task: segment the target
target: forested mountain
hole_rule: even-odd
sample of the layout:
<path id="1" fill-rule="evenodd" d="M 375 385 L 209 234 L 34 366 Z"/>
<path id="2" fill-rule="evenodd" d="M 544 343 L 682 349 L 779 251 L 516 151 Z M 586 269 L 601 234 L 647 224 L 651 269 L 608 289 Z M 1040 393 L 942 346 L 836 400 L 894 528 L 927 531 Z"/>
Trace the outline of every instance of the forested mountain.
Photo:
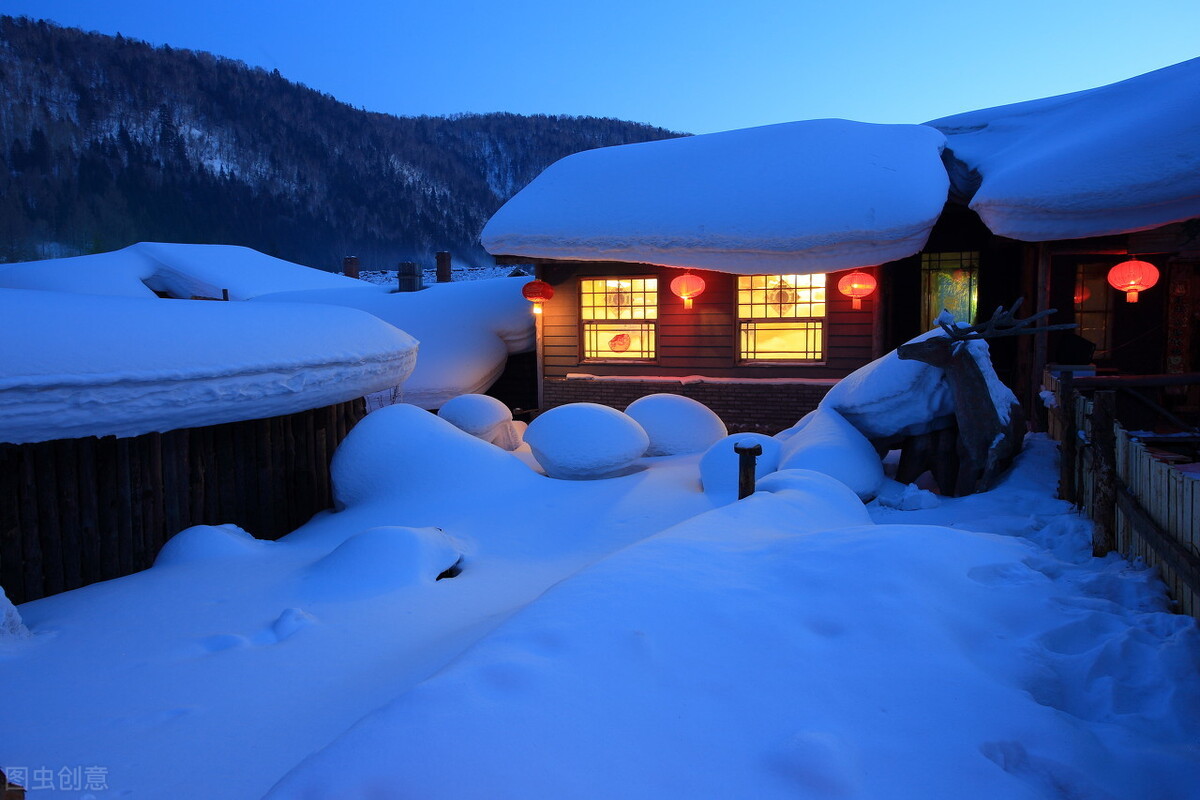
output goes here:
<path id="1" fill-rule="evenodd" d="M 86 32 L 22 18 L 0 17 L 0 262 L 110 250 L 141 240 L 241 244 L 287 259 L 327 269 L 339 267 L 342 255 L 358 254 L 364 268 L 392 266 L 401 259 L 429 263 L 433 250 L 450 250 L 458 261 L 483 262 L 477 236 L 490 214 L 554 160 L 582 149 L 678 136 L 661 128 L 603 118 L 493 114 L 446 117 L 398 117 L 359 110 L 274 73 L 218 56 Z"/>

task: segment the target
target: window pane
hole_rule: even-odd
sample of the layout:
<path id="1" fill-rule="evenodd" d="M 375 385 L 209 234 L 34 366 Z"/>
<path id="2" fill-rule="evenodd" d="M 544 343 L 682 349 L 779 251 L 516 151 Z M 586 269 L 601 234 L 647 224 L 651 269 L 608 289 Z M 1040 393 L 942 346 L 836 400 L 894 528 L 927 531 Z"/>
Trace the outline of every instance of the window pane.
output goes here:
<path id="1" fill-rule="evenodd" d="M 740 351 L 742 360 L 821 360 L 823 356 L 823 321 L 786 322 L 742 321 L 740 325 Z"/>
<path id="2" fill-rule="evenodd" d="M 738 317 L 744 319 L 786 319 L 807 318 L 824 315 L 825 287 L 826 276 L 821 273 L 810 274 L 766 275 L 738 276 Z"/>
<path id="3" fill-rule="evenodd" d="M 922 253 L 923 292 L 922 303 L 922 315 L 925 323 L 932 328 L 933 322 L 943 309 L 953 314 L 956 320 L 971 323 L 975 321 L 977 296 L 978 251 Z"/>
<path id="4" fill-rule="evenodd" d="M 584 330 L 585 348 L 584 357 L 588 359 L 635 359 L 646 360 L 655 358 L 654 323 L 629 324 L 596 322 L 597 323 L 585 323 Z"/>
<path id="5" fill-rule="evenodd" d="M 581 319 L 586 320 L 610 320 L 657 319 L 657 278 L 634 278 L 629 279 L 588 279 L 580 281 L 580 297 Z"/>

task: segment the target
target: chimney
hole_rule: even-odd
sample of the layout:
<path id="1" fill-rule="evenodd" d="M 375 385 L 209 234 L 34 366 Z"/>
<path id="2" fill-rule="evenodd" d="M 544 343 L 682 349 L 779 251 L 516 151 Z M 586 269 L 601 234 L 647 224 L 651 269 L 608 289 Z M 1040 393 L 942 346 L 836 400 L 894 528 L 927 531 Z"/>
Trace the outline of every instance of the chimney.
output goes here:
<path id="1" fill-rule="evenodd" d="M 398 287 L 397 292 L 411 292 L 423 290 L 423 273 L 415 262 L 400 262 L 397 266 Z"/>
<path id="2" fill-rule="evenodd" d="M 451 254 L 447 251 L 438 251 L 436 254 L 436 281 L 439 283 L 452 281 L 451 260 Z"/>

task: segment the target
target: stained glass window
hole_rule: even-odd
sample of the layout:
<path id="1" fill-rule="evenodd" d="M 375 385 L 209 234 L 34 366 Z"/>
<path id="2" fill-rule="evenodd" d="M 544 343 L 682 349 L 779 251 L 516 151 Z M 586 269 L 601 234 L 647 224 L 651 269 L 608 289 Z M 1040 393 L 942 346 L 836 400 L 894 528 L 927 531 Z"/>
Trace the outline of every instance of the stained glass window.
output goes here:
<path id="1" fill-rule="evenodd" d="M 932 327 L 934 321 L 943 310 L 949 311 L 960 322 L 974 323 L 976 313 L 979 252 L 974 251 L 959 252 L 922 253 L 923 300 L 922 318 L 927 327 Z"/>

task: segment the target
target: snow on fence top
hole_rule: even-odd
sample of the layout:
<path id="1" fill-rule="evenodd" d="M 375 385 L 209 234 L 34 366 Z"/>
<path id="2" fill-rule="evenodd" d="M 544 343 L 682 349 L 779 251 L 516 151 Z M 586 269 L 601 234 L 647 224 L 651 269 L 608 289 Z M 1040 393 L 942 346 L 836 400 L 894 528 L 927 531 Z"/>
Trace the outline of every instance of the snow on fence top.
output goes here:
<path id="1" fill-rule="evenodd" d="M 230 300 L 241 300 L 272 292 L 362 286 L 359 281 L 279 259 L 246 247 L 227 245 L 202 245 L 144 242 L 108 253 L 0 266 L 0 287 L 51 290 L 88 294 L 152 297 L 159 291 L 183 299 L 194 297 L 223 298 L 222 290 L 228 290 Z"/>
<path id="2" fill-rule="evenodd" d="M 954 156 L 983 178 L 969 205 L 995 234 L 1026 241 L 1059 240 L 1146 230 L 1200 215 L 1200 58 L 1092 90 L 955 115 L 926 123 L 944 132 Z"/>
<path id="3" fill-rule="evenodd" d="M 883 125 L 828 119 L 790 123 L 586 151 L 557 161 L 500 209 L 486 225 L 481 239 L 489 253 L 578 260 L 604 260 L 715 269 L 733 273 L 813 273 L 877 264 L 909 256 L 921 250 L 946 201 L 949 179 L 939 157 L 946 138 L 938 131 L 921 125 Z"/>
<path id="4" fill-rule="evenodd" d="M 371 315 L 348 308 L 286 304 L 277 305 L 147 299 L 0 288 L 0 318 L 4 319 L 7 340 L 0 352 L 0 442 L 21 443 L 88 436 L 128 436 L 288 414 L 350 400 L 401 383 L 413 369 L 418 344 L 412 337 Z"/>

